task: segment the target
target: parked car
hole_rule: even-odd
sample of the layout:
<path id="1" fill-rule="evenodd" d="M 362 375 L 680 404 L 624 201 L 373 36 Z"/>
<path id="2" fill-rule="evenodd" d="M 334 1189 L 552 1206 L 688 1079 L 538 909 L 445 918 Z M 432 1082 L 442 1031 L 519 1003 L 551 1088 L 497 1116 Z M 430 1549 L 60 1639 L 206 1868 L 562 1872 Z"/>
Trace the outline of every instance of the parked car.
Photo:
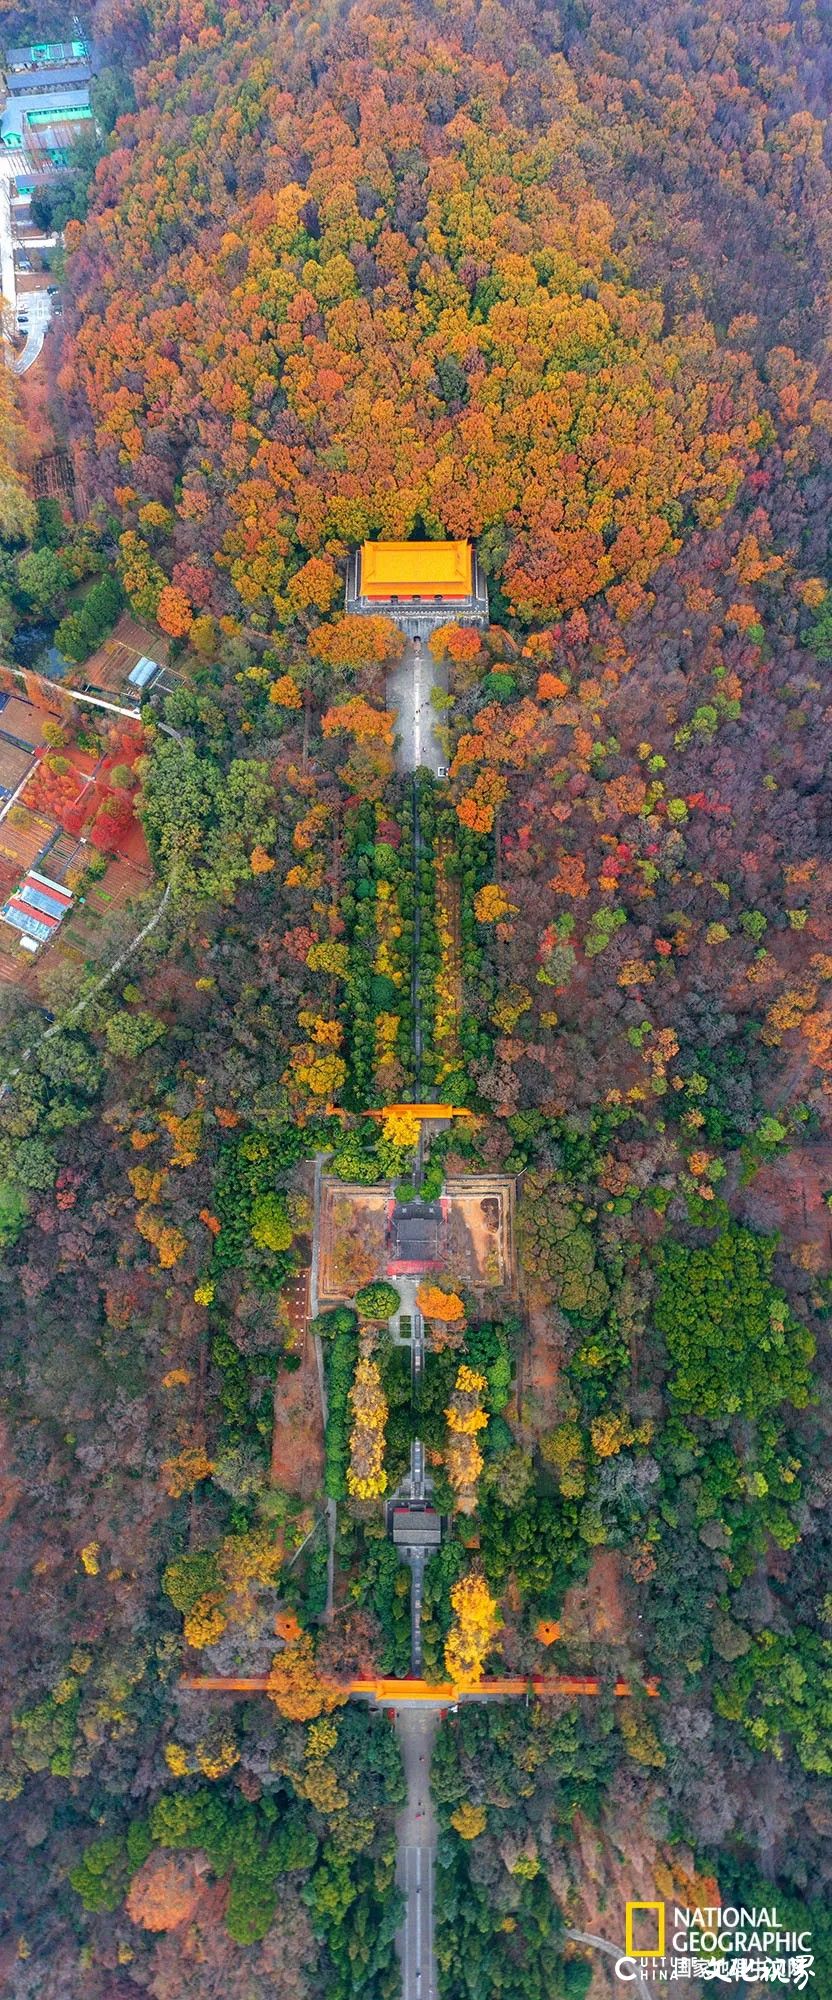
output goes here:
<path id="1" fill-rule="evenodd" d="M 59 292 L 60 287 L 54 284 L 47 287 L 47 296 L 53 296 Z"/>
<path id="2" fill-rule="evenodd" d="M 17 260 L 17 267 L 20 272 L 25 273 L 31 273 L 33 268 L 31 260 L 25 255 L 18 253 Z"/>

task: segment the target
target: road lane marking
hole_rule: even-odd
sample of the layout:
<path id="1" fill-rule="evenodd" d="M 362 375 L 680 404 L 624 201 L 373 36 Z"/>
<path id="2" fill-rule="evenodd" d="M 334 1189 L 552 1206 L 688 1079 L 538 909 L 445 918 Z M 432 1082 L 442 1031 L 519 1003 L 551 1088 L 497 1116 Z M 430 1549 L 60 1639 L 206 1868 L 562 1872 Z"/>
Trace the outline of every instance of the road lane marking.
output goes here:
<path id="1" fill-rule="evenodd" d="M 421 1912 L 421 1847 L 416 1848 L 416 1901 L 415 1905 L 416 1921 L 417 1956 L 416 1963 L 416 1989 L 419 2000 L 422 1992 L 422 1935 Z"/>
<path id="2" fill-rule="evenodd" d="M 405 2000 L 410 1993 L 410 1902 L 409 1872 L 410 1850 L 405 1847 L 405 1867 L 404 1871 L 405 1879 L 404 1885 L 406 1901 L 404 1932 L 405 1984 Z"/>
<path id="3" fill-rule="evenodd" d="M 433 1914 L 434 1905 L 432 1901 L 432 1993 L 432 2000 L 437 2000 L 438 1990 L 438 1985 L 435 1956 L 435 1937 L 434 1930 L 435 1918 Z"/>

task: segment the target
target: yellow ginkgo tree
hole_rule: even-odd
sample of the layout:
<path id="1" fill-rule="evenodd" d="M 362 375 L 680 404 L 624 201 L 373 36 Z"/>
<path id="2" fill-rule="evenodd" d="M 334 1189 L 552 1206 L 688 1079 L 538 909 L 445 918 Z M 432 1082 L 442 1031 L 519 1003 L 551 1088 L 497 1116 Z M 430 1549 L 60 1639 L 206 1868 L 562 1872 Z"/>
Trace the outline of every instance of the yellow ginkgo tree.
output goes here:
<path id="1" fill-rule="evenodd" d="M 479 922 L 484 924 L 502 921 L 508 916 L 516 913 L 516 905 L 512 905 L 501 886 L 495 883 L 487 883 L 478 890 L 474 897 L 474 913 Z"/>
<path id="2" fill-rule="evenodd" d="M 389 1405 L 382 1389 L 378 1364 L 368 1355 L 361 1355 L 358 1361 L 353 1385 L 348 1395 L 354 1419 L 350 1442 L 350 1461 L 347 1471 L 347 1490 L 352 1497 L 367 1500 L 381 1497 L 387 1488 L 387 1476 L 383 1465 L 385 1430 Z"/>
<path id="3" fill-rule="evenodd" d="M 486 1377 L 463 1362 L 458 1369 L 455 1386 L 445 1413 L 449 1431 L 447 1462 L 448 1476 L 456 1494 L 458 1504 L 465 1512 L 473 1506 L 476 1486 L 483 1463 L 477 1435 L 487 1427 L 488 1417 L 482 1405 L 482 1399 L 487 1387 Z"/>
<path id="4" fill-rule="evenodd" d="M 445 1646 L 445 1666 L 449 1679 L 457 1685 L 478 1683 L 481 1679 L 485 1660 L 501 1626 L 496 1603 L 481 1572 L 474 1571 L 454 1584 L 450 1593 L 454 1619 Z"/>

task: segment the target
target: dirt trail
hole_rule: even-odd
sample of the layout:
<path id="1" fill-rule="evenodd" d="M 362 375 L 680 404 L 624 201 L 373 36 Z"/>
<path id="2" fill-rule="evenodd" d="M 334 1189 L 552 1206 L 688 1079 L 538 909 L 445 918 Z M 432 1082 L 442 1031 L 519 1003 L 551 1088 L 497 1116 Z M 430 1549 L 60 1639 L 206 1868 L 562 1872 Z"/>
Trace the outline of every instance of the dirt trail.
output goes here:
<path id="1" fill-rule="evenodd" d="M 308 1325 L 309 1273 L 304 1270 L 286 1293 L 289 1313 L 301 1341 L 297 1349 L 301 1364 L 294 1372 L 279 1368 L 275 1388 L 271 1470 L 272 1485 L 309 1500 L 320 1490 L 323 1476 L 323 1431 L 315 1344 Z"/>
<path id="2" fill-rule="evenodd" d="M 559 1414 L 559 1382 L 564 1353 L 564 1341 L 551 1304 L 540 1292 L 529 1292 L 524 1299 L 526 1325 L 518 1358 L 515 1396 L 518 1426 L 532 1446 L 538 1439 L 541 1433 L 555 1424 Z"/>

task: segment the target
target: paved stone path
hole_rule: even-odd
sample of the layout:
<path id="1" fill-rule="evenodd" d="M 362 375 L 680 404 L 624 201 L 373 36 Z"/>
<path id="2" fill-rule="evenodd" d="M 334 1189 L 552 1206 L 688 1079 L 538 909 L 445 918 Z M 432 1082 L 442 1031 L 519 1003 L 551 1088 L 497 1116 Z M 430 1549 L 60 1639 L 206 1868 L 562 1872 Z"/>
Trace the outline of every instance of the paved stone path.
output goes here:
<path id="1" fill-rule="evenodd" d="M 447 677 L 445 668 L 436 664 L 426 645 L 408 639 L 401 659 L 387 676 L 387 706 L 397 712 L 397 733 L 399 740 L 396 768 L 406 773 L 425 767 L 438 776 L 445 768 L 446 755 L 436 734 L 436 725 L 441 720 L 431 704 L 432 688 L 446 689 Z"/>
<path id="2" fill-rule="evenodd" d="M 405 1916 L 396 1940 L 402 1968 L 402 2000 L 437 2000 L 436 1968 L 433 1952 L 434 1916 L 433 1904 L 437 1837 L 437 1826 L 430 1794 L 430 1763 L 439 1717 L 439 1707 L 433 1705 L 398 1709 L 395 1720 L 408 1788 L 407 1801 L 397 1821 L 397 1881 L 406 1898 Z"/>

